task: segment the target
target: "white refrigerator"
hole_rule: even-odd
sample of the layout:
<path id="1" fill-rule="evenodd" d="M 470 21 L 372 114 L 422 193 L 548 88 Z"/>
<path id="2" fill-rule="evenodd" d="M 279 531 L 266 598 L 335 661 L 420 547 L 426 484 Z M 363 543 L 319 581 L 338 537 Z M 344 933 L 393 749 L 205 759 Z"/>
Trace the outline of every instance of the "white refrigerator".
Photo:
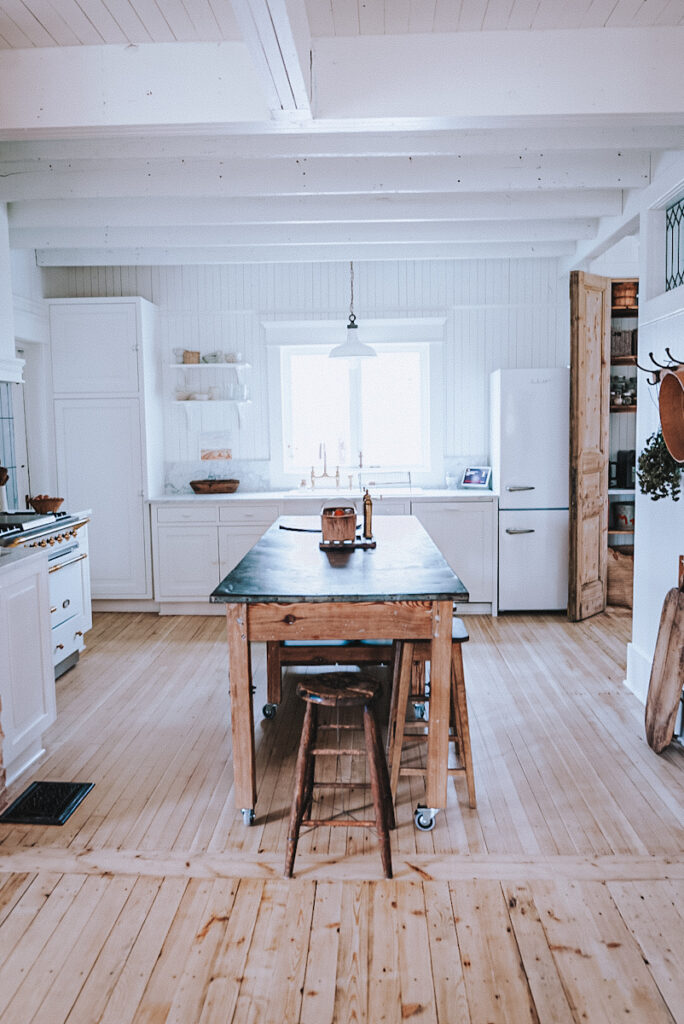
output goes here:
<path id="1" fill-rule="evenodd" d="M 569 369 L 501 369 L 492 373 L 490 394 L 492 489 L 499 494 L 498 605 L 500 611 L 535 610 L 561 610 L 567 607 L 568 576 L 569 438 Z"/>

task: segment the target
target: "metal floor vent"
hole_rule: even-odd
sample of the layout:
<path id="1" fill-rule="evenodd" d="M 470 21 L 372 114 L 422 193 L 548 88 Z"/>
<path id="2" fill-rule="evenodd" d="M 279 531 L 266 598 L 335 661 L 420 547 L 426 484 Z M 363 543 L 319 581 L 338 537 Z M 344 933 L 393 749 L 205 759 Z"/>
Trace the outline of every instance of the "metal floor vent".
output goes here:
<path id="1" fill-rule="evenodd" d="M 10 806 L 0 817 L 0 823 L 14 824 L 63 825 L 93 787 L 93 783 L 54 782 L 37 781 L 31 784 Z"/>

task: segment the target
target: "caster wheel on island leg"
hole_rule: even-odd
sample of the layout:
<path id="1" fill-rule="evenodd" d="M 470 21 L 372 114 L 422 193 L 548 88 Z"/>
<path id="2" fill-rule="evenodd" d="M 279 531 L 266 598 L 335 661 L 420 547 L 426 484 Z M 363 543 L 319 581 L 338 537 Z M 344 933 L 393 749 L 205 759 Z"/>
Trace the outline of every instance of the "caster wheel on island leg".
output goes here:
<path id="1" fill-rule="evenodd" d="M 277 704 L 273 703 L 266 703 L 262 709 L 262 713 L 263 717 L 267 719 L 271 719 L 275 718 L 278 706 Z"/>
<path id="2" fill-rule="evenodd" d="M 434 829 L 436 822 L 437 809 L 430 808 L 418 805 L 414 813 L 414 823 L 417 828 L 422 831 L 430 831 Z"/>
<path id="3" fill-rule="evenodd" d="M 243 817 L 243 824 L 246 826 L 250 826 L 254 824 L 255 818 L 255 812 L 253 808 L 243 808 L 241 812 Z"/>

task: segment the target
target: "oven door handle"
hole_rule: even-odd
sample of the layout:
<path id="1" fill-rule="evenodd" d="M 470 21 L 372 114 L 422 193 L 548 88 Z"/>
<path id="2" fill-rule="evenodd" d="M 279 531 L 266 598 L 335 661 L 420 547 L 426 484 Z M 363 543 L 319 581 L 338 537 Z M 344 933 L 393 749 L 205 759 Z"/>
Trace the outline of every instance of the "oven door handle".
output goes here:
<path id="1" fill-rule="evenodd" d="M 51 574 L 61 570 L 67 567 L 77 563 L 88 557 L 87 553 L 83 553 L 77 557 L 61 564 L 54 566 L 48 568 L 48 573 Z"/>

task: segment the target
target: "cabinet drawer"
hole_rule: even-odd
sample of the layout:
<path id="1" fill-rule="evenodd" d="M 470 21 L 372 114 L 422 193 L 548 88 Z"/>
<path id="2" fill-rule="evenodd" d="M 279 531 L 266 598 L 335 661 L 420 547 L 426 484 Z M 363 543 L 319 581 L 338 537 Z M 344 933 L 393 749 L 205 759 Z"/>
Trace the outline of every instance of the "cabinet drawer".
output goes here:
<path id="1" fill-rule="evenodd" d="M 157 513 L 157 522 L 165 524 L 188 523 L 213 523 L 217 521 L 217 506 L 182 506 L 180 507 L 158 507 L 156 511 Z"/>
<path id="2" fill-rule="evenodd" d="M 268 526 L 272 524 L 278 516 L 279 510 L 278 504 L 274 502 L 247 502 L 227 507 L 219 507 L 219 521 L 223 524 L 227 523 L 238 525 L 245 522 L 262 523 Z"/>
<path id="3" fill-rule="evenodd" d="M 53 664 L 57 665 L 75 651 L 82 651 L 85 646 L 84 635 L 86 626 L 80 618 L 73 617 L 52 629 L 51 638 L 53 655 L 52 656 Z"/>

